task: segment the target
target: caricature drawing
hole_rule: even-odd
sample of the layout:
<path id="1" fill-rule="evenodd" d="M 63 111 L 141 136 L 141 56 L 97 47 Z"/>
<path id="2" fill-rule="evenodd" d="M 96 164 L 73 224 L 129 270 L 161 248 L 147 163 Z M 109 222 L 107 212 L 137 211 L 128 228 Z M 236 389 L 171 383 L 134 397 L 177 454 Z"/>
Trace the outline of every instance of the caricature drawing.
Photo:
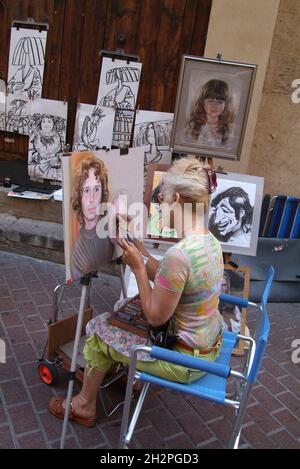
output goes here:
<path id="1" fill-rule="evenodd" d="M 135 96 L 130 86 L 123 83 L 129 83 L 138 82 L 140 78 L 140 71 L 138 68 L 130 67 L 120 67 L 118 68 L 114 68 L 106 72 L 106 85 L 109 85 L 117 83 L 117 86 L 112 89 L 102 98 L 98 104 L 105 107 L 116 107 L 120 109 L 135 109 Z"/>
<path id="2" fill-rule="evenodd" d="M 111 146 L 112 130 L 114 116 L 114 112 L 111 108 L 106 111 L 96 105 L 91 113 L 83 113 L 83 116 L 80 111 L 76 119 L 76 127 L 73 147 L 74 151 L 95 150 L 99 150 L 104 146 L 109 147 Z M 110 136 L 106 133 L 109 133 L 109 124 L 111 127 Z M 84 119 L 82 124 L 82 118 L 85 115 Z"/>
<path id="3" fill-rule="evenodd" d="M 29 98 L 40 97 L 42 88 L 42 77 L 41 73 L 44 65 L 45 47 L 45 38 L 27 36 L 19 39 L 15 48 L 10 66 L 11 67 L 17 68 L 14 74 L 10 78 L 7 85 L 8 93 L 15 93 L 26 96 Z"/>
<path id="4" fill-rule="evenodd" d="M 34 114 L 31 120 L 29 144 L 29 152 L 30 156 L 29 161 L 29 171 L 30 175 L 47 179 L 61 180 L 61 157 L 63 150 L 63 146 L 65 138 L 66 119 L 60 117 L 47 114 Z"/>
<path id="5" fill-rule="evenodd" d="M 160 121 L 146 122 L 135 125 L 135 129 L 133 147 L 141 146 L 145 146 L 145 164 L 154 163 L 158 163 L 163 159 L 164 153 L 169 152 L 170 143 L 172 127 L 172 120 L 162 120 Z"/>

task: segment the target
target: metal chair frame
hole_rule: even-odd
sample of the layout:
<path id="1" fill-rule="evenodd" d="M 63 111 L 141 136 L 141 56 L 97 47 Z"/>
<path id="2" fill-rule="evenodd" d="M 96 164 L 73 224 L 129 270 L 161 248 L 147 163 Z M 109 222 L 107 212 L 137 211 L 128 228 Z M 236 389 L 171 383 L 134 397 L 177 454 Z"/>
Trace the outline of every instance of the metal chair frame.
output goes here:
<path id="1" fill-rule="evenodd" d="M 238 449 L 243 419 L 246 413 L 248 400 L 252 387 L 256 380 L 267 341 L 270 328 L 266 307 L 269 293 L 274 275 L 274 269 L 270 266 L 261 304 L 252 303 L 247 300 L 229 295 L 221 294 L 222 301 L 245 307 L 254 306 L 256 313 L 256 322 L 253 337 L 250 337 L 226 331 L 223 335 L 223 342 L 219 358 L 214 362 L 210 362 L 181 353 L 156 347 L 139 346 L 132 352 L 128 377 L 119 442 L 119 448 L 127 448 L 132 436 L 150 384 L 152 383 L 181 392 L 194 395 L 198 397 L 231 407 L 236 410 L 236 418 L 228 447 Z M 238 380 L 236 396 L 232 399 L 226 394 L 224 399 L 214 399 L 213 395 L 205 395 L 197 390 L 197 384 L 201 388 L 201 378 L 190 384 L 179 384 L 136 370 L 137 354 L 141 351 L 149 353 L 151 357 L 181 365 L 194 369 L 205 371 L 207 375 L 224 378 L 227 385 L 228 378 L 232 377 Z M 231 356 L 231 352 L 238 340 L 242 340 L 249 343 L 249 348 L 245 350 L 245 362 L 242 372 L 231 369 L 229 365 Z M 130 422 L 129 417 L 133 384 L 137 379 L 144 382 L 142 389 Z M 232 342 L 228 363 L 224 364 L 217 361 L 222 355 L 223 345 L 226 340 Z M 259 320 L 258 312 L 260 312 L 261 320 Z"/>

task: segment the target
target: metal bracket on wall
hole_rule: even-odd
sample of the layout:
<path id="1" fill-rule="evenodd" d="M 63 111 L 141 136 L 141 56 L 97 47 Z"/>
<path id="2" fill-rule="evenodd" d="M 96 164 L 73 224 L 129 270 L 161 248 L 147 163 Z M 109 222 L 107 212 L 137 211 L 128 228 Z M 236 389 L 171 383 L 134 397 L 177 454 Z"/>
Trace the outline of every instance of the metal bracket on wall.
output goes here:
<path id="1" fill-rule="evenodd" d="M 49 29 L 49 24 L 45 22 L 37 22 L 32 18 L 29 17 L 25 20 L 13 20 L 11 24 L 12 24 L 12 27 L 16 27 L 19 28 L 19 27 L 31 29 L 37 29 L 40 31 L 44 30 L 48 31 Z"/>
<path id="2" fill-rule="evenodd" d="M 132 54 L 128 54 L 122 49 L 116 49 L 115 51 L 105 50 L 101 49 L 99 53 L 100 57 L 110 57 L 113 59 L 117 59 L 117 58 L 129 61 L 139 62 L 140 61 L 140 57 L 138 55 Z"/>

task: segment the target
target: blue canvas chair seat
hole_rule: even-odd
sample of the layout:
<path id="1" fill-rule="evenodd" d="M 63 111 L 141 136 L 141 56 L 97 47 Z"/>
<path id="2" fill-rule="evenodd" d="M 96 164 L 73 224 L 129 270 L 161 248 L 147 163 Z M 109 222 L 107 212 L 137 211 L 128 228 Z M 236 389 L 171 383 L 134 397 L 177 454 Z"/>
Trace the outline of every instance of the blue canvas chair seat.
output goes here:
<path id="1" fill-rule="evenodd" d="M 236 419 L 228 447 L 236 448 L 238 447 L 243 419 L 246 412 L 247 403 L 252 386 L 255 382 L 267 343 L 270 327 L 266 307 L 271 286 L 274 275 L 274 269 L 270 266 L 260 306 L 247 300 L 227 295 L 221 294 L 220 299 L 225 302 L 244 307 L 252 306 L 260 313 L 260 317 L 257 316 L 256 326 L 253 336 L 249 337 L 230 332 L 224 332 L 220 355 L 216 361 L 212 362 L 188 355 L 159 347 L 138 347 L 132 352 L 129 371 L 121 428 L 119 444 L 120 448 L 126 448 L 130 441 L 148 389 L 150 384 L 154 384 L 216 403 L 233 407 L 236 412 Z M 191 368 L 207 372 L 203 377 L 191 383 L 185 384 L 178 383 L 136 370 L 137 353 L 142 350 L 150 354 L 151 357 Z M 232 351 L 239 339 L 250 343 L 245 350 L 245 360 L 243 372 L 231 369 L 230 363 L 232 355 Z M 129 426 L 128 424 L 133 383 L 136 379 L 144 383 Z M 237 379 L 237 391 L 233 399 L 225 395 L 229 377 Z"/>
<path id="2" fill-rule="evenodd" d="M 199 379 L 189 384 L 183 384 L 169 381 L 143 372 L 140 375 L 140 380 L 165 387 L 216 402 L 223 404 L 225 402 L 226 394 L 227 378 L 208 373 Z M 232 351 L 236 343 L 237 333 L 225 332 L 223 336 L 222 346 L 219 357 L 214 363 L 229 367 Z M 172 356 L 175 352 L 167 353 L 171 351 L 165 349 L 163 356 L 167 361 L 172 361 Z M 151 355 L 155 356 L 154 352 L 159 347 L 153 347 Z M 163 355 L 159 354 L 161 358 Z"/>

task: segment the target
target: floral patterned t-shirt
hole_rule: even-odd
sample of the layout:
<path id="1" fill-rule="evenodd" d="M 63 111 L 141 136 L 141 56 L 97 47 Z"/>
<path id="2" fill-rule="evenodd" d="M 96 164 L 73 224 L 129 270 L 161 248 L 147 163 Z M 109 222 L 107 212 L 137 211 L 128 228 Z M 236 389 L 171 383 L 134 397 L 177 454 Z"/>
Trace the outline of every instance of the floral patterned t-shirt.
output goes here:
<path id="1" fill-rule="evenodd" d="M 223 259 L 221 245 L 211 232 L 210 234 L 188 236 L 166 251 L 165 255 L 156 274 L 155 283 L 161 287 L 181 294 L 180 300 L 173 315 L 175 331 L 181 340 L 193 348 L 206 349 L 211 348 L 220 335 L 222 322 L 221 316 L 218 309 L 220 290 L 223 274 Z"/>

